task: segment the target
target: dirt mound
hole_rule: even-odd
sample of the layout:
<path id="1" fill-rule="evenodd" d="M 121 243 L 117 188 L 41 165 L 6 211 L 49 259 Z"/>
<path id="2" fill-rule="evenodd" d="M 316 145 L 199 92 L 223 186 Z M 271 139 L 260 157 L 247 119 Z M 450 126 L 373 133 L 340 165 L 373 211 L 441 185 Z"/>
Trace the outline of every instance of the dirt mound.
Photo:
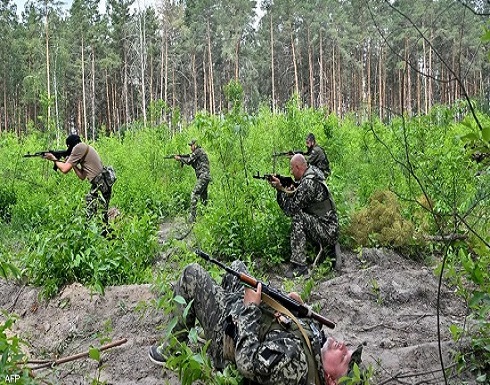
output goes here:
<path id="1" fill-rule="evenodd" d="M 311 294 L 312 302 L 320 304 L 320 313 L 337 323 L 337 328 L 329 333 L 354 345 L 366 342 L 363 358 L 365 364 L 371 364 L 376 370 L 376 384 L 398 383 L 397 378 L 405 384 L 443 384 L 439 354 L 436 310 L 437 290 L 437 279 L 428 268 L 407 260 L 388 250 L 365 249 L 361 256 L 343 251 L 344 267 L 334 279 L 317 282 Z M 128 342 L 103 352 L 103 366 L 99 368 L 94 360 L 83 359 L 61 365 L 54 369 L 37 371 L 39 376 L 46 376 L 52 384 L 89 384 L 94 377 L 109 384 L 180 384 L 175 374 L 155 366 L 147 359 L 147 348 L 161 337 L 158 327 L 164 323 L 163 316 L 150 307 L 141 306 L 155 298 L 148 285 L 132 285 L 107 288 L 105 295 L 95 294 L 78 284 L 68 286 L 55 298 L 47 302 L 39 302 L 37 288 L 21 287 L 0 280 L 0 307 L 20 316 L 13 330 L 30 344 L 25 350 L 31 358 L 51 358 L 87 351 L 90 346 L 100 346 L 106 336 L 115 341 L 126 337 Z M 452 364 L 450 356 L 452 345 L 448 329 L 451 323 L 462 324 L 465 319 L 465 306 L 448 288 L 442 289 L 440 322 L 441 346 L 446 368 Z M 271 280 L 280 287 L 283 280 L 278 276 Z"/>

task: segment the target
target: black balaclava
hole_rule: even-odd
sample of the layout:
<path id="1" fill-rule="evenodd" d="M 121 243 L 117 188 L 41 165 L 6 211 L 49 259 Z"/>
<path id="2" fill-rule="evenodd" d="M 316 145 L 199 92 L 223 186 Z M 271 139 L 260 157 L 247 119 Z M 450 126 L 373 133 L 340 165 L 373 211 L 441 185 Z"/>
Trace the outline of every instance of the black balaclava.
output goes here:
<path id="1" fill-rule="evenodd" d="M 67 155 L 68 157 L 71 153 L 74 147 L 79 143 L 81 143 L 81 140 L 79 136 L 75 134 L 71 134 L 73 135 L 68 136 L 66 140 L 66 144 L 68 148 L 67 151 Z"/>

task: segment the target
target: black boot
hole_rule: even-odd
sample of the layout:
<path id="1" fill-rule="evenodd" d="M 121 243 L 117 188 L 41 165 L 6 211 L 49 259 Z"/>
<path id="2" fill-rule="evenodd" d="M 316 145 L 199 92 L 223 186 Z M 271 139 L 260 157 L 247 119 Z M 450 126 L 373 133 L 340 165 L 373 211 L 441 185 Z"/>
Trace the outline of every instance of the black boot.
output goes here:
<path id="1" fill-rule="evenodd" d="M 285 273 L 285 277 L 288 278 L 292 278 L 301 276 L 305 276 L 309 275 L 309 270 L 308 266 L 304 264 L 300 264 L 292 262 L 289 269 Z"/>

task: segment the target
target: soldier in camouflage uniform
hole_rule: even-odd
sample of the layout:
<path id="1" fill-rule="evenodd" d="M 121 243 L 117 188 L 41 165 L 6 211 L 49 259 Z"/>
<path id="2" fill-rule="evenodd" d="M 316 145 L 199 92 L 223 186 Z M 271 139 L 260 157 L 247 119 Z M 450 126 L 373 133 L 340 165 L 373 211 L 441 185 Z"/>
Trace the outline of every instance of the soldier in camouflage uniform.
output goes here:
<path id="1" fill-rule="evenodd" d="M 295 323 L 279 322 L 282 316 L 261 301 L 261 284 L 256 291 L 247 287 L 244 294 L 243 286 L 235 276 L 228 274 L 224 277 L 221 286 L 214 281 L 206 270 L 195 263 L 187 266 L 174 290 L 174 294 L 182 296 L 188 303 L 192 303 L 185 319 L 181 319 L 186 305 L 179 305 L 177 312 L 180 320 L 173 332 L 182 343 L 187 340 L 187 331 L 194 326 L 197 318 L 205 332 L 205 338 L 210 341 L 209 353 L 216 369 L 222 370 L 228 362 L 234 362 L 240 373 L 248 380 L 248 384 L 280 385 L 313 385 L 334 384 L 336 380 L 347 373 L 353 352 L 347 349 L 345 345 L 332 338 L 325 339 L 320 325 L 312 319 L 298 318 L 311 344 L 311 352 L 302 337 Z M 165 345 L 149 347 L 149 358 L 155 363 L 161 365 L 165 363 L 169 348 Z M 232 337 L 233 345 L 232 354 L 227 354 L 225 359 L 223 342 L 226 335 Z M 234 270 L 248 274 L 243 262 L 235 261 L 231 266 Z"/>
<path id="2" fill-rule="evenodd" d="M 323 148 L 316 144 L 316 140 L 313 133 L 309 133 L 306 139 L 306 145 L 308 149 L 307 153 L 305 157 L 309 165 L 314 166 L 321 170 L 326 178 L 330 175 L 330 171 L 329 162 L 325 152 Z"/>
<path id="3" fill-rule="evenodd" d="M 291 171 L 295 179 L 300 184 L 293 190 L 288 190 L 280 184 L 279 179 L 273 177 L 269 183 L 277 189 L 277 201 L 284 213 L 292 218 L 291 243 L 291 262 L 295 268 L 289 272 L 288 276 L 308 274 L 306 259 L 306 243 L 308 238 L 320 244 L 323 249 L 334 246 L 338 238 L 338 220 L 335 205 L 327 186 L 323 175 L 317 168 L 309 166 L 304 156 L 296 153 L 291 159 L 290 163 Z"/>
<path id="4" fill-rule="evenodd" d="M 208 185 L 211 181 L 210 174 L 209 160 L 207 155 L 203 149 L 198 145 L 196 140 L 194 139 L 189 142 L 192 153 L 188 156 L 182 157 L 176 154 L 175 159 L 185 164 L 193 167 L 195 171 L 197 180 L 193 190 L 191 194 L 189 222 L 192 223 L 195 221 L 197 209 L 197 204 L 199 199 L 206 205 L 208 197 Z"/>

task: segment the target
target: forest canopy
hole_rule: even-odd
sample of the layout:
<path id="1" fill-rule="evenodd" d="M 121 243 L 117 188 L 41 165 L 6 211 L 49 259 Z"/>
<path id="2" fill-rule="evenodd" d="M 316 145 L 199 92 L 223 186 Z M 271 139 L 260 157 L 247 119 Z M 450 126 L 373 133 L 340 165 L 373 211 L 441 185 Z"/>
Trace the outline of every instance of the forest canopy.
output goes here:
<path id="1" fill-rule="evenodd" d="M 260 2 L 239 0 L 215 1 L 179 1 L 157 0 L 154 6 L 143 8 L 134 1 L 108 0 L 102 13 L 98 1 L 75 0 L 70 5 L 51 0 L 28 1 L 23 10 L 17 10 L 12 0 L 0 3 L 0 56 L 1 80 L 0 131 L 28 132 L 34 127 L 56 134 L 57 141 L 65 133 L 77 130 L 85 137 L 94 139 L 101 133 L 116 132 L 135 122 L 144 126 L 166 123 L 176 130 L 203 110 L 213 114 L 225 112 L 229 107 L 224 87 L 231 81 L 239 82 L 243 88 L 245 110 L 254 112 L 264 105 L 275 111 L 284 107 L 291 95 L 297 94 L 302 105 L 324 109 L 339 116 L 354 113 L 361 119 L 371 115 L 390 119 L 402 112 L 412 115 L 427 114 L 433 105 L 453 103 L 468 96 L 481 102 L 488 111 L 489 76 L 488 45 L 482 43 L 489 7 L 488 2 L 447 0 L 437 1 L 310 0 L 306 1 L 277 0 Z"/>

